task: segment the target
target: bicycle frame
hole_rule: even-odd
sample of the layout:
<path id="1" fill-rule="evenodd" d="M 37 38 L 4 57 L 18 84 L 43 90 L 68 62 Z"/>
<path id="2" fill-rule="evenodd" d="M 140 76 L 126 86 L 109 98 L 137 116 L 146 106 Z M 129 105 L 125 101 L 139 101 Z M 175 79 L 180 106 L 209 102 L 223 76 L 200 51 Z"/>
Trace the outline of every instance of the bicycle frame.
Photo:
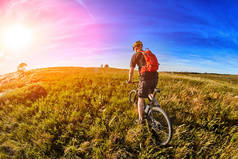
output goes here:
<path id="1" fill-rule="evenodd" d="M 149 102 L 146 106 L 146 101 L 144 101 L 144 113 L 146 120 L 147 120 L 150 127 L 153 132 L 156 133 L 159 131 L 168 130 L 163 132 L 168 135 L 162 136 L 161 135 L 161 139 L 166 136 L 165 141 L 161 141 L 160 145 L 164 145 L 168 144 L 172 137 L 173 132 L 171 120 L 169 118 L 166 112 L 161 108 L 160 107 L 159 102 L 157 106 L 156 104 L 155 106 L 154 101 L 156 99 L 156 95 L 159 91 L 160 94 L 160 90 L 157 88 L 155 88 L 153 92 L 153 97 L 151 100 L 149 96 L 147 97 L 149 101 Z M 129 101 L 130 103 L 134 102 L 134 103 L 138 100 L 136 100 L 138 97 L 138 89 L 134 89 L 136 90 L 131 90 L 129 94 Z M 160 120 L 161 118 L 165 123 L 166 121 L 166 125 L 162 124 Z M 156 118 L 158 118 L 158 112 L 159 114 L 159 119 Z M 154 114 L 155 113 L 157 114 L 155 117 Z M 156 136 L 159 137 L 160 139 L 160 136 Z"/>
<path id="2" fill-rule="evenodd" d="M 153 102 L 156 96 L 157 92 L 161 93 L 159 92 L 161 91 L 157 88 L 155 88 L 153 92 L 153 99 L 150 99 L 149 95 L 148 97 L 147 97 L 149 101 L 149 105 L 153 105 Z M 138 89 L 134 89 L 136 90 L 131 90 L 131 92 L 135 92 L 136 95 L 138 95 Z M 131 103 L 131 95 L 129 98 L 129 103 Z M 144 104 L 145 104 L 145 103 L 144 102 Z"/>
<path id="3" fill-rule="evenodd" d="M 149 115 L 150 110 L 151 110 L 154 105 L 154 101 L 156 98 L 156 93 L 160 91 L 159 90 L 158 88 L 155 88 L 153 93 L 153 97 L 151 100 L 148 94 L 148 97 L 147 97 L 149 101 L 149 104 L 146 105 L 146 103 L 144 100 L 144 112 L 146 116 Z"/>
<path id="4" fill-rule="evenodd" d="M 146 116 L 149 115 L 149 113 L 148 115 L 150 108 L 151 110 L 154 105 L 154 100 L 156 97 L 157 92 L 159 92 L 161 91 L 157 88 L 155 88 L 153 92 L 153 99 L 150 99 L 149 94 L 148 97 L 147 96 L 149 102 L 147 105 L 145 101 L 144 102 L 144 112 Z M 138 89 L 130 91 L 133 92 L 137 95 L 138 95 Z M 129 100 L 130 103 L 132 103 L 131 98 L 131 94 L 133 93 L 130 93 Z M 133 100 L 135 103 L 135 99 L 139 97 L 137 96 L 136 95 L 133 99 Z M 157 105 L 155 106 L 160 107 L 160 105 Z M 146 107 L 149 106 L 148 108 Z"/>
<path id="5" fill-rule="evenodd" d="M 148 94 L 148 97 L 147 97 L 150 103 L 150 105 L 155 105 L 153 103 L 156 95 L 158 91 L 160 94 L 160 90 L 157 88 L 155 88 L 153 92 L 153 99 L 151 100 Z"/>

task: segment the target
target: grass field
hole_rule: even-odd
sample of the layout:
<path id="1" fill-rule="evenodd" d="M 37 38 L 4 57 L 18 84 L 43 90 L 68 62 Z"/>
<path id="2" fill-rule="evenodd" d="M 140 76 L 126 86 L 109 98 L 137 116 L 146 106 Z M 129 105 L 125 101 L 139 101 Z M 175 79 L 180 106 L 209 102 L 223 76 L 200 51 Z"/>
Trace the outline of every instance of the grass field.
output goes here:
<path id="1" fill-rule="evenodd" d="M 136 124 L 137 114 L 136 108 L 129 104 L 128 99 L 128 94 L 131 89 L 135 89 L 137 85 L 129 85 L 124 82 L 128 79 L 128 70 L 108 68 L 109 69 L 95 68 L 59 67 L 55 68 L 50 68 L 31 70 L 23 74 L 13 73 L 6 75 L 0 77 L 0 158 L 103 158 L 175 158 L 179 159 L 186 158 L 230 158 L 234 159 L 238 158 L 238 75 L 205 74 L 183 73 L 160 73 L 158 86 L 162 91 L 157 97 L 162 107 L 169 115 L 173 123 L 174 135 L 169 145 L 164 147 L 156 145 L 151 133 L 148 128 Z"/>

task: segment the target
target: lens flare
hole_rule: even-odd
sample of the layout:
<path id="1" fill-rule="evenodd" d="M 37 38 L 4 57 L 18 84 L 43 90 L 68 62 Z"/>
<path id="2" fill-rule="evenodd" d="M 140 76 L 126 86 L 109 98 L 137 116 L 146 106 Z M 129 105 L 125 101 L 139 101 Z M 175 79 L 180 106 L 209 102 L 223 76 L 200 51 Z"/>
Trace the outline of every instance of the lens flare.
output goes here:
<path id="1" fill-rule="evenodd" d="M 23 49 L 30 45 L 31 42 L 33 37 L 32 36 L 32 31 L 28 28 L 22 25 L 15 25 L 7 28 L 6 29 L 4 33 L 4 40 L 5 46 L 6 48 L 16 50 Z"/>

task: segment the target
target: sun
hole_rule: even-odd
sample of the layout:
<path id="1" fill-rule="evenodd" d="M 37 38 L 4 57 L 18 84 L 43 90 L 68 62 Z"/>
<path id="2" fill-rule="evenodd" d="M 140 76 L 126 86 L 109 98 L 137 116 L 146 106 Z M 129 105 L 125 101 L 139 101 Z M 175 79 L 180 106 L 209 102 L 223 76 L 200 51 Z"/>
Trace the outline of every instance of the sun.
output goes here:
<path id="1" fill-rule="evenodd" d="M 4 43 L 6 48 L 16 50 L 23 49 L 30 45 L 31 42 L 33 37 L 31 29 L 30 29 L 25 26 L 18 24 L 16 25 L 8 26 L 4 32 Z"/>

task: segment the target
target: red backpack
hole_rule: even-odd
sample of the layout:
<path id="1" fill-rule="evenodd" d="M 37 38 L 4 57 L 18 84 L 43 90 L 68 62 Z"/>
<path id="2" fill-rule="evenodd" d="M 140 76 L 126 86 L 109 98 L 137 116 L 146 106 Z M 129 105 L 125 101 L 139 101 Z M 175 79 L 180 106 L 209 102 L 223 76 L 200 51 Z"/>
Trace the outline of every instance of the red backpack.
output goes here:
<path id="1" fill-rule="evenodd" d="M 150 50 L 147 50 L 143 52 L 142 53 L 145 59 L 146 63 L 146 65 L 141 68 L 140 72 L 141 74 L 145 72 L 156 72 L 158 69 L 159 65 L 158 61 L 156 57 Z"/>

